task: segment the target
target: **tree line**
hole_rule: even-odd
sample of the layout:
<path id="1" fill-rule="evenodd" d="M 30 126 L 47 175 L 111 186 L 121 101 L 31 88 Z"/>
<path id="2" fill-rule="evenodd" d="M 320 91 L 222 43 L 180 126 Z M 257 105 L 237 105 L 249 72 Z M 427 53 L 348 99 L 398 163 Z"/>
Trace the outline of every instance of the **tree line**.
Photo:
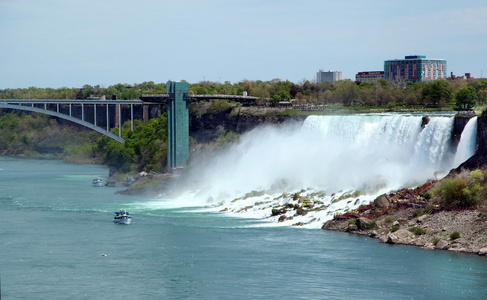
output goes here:
<path id="1" fill-rule="evenodd" d="M 482 105 L 487 103 L 487 79 L 472 79 L 440 80 L 414 83 L 380 80 L 372 83 L 364 82 L 359 83 L 348 80 L 344 80 L 333 83 L 328 82 L 316 83 L 304 80 L 298 83 L 276 79 L 268 81 L 259 81 L 243 80 L 238 83 L 205 81 L 189 84 L 189 94 L 211 94 L 242 95 L 245 91 L 250 96 L 260 97 L 255 104 L 261 106 L 276 106 L 292 100 L 294 105 L 298 106 L 319 105 L 341 105 L 347 107 L 385 107 L 408 106 L 425 106 L 439 108 L 447 106 L 468 109 L 478 104 Z M 166 84 L 150 81 L 137 84 L 117 84 L 107 87 L 85 85 L 80 88 L 39 88 L 33 87 L 25 88 L 0 90 L 0 99 L 85 99 L 89 97 L 99 97 L 104 96 L 108 99 L 120 99 L 124 100 L 137 99 L 142 94 L 166 94 Z"/>
<path id="2" fill-rule="evenodd" d="M 240 95 L 245 91 L 250 95 L 259 97 L 256 105 L 275 106 L 285 101 L 294 100 L 297 105 L 341 105 L 347 107 L 388 107 L 403 106 L 456 107 L 460 109 L 468 109 L 478 104 L 486 104 L 487 94 L 487 80 L 458 80 L 450 81 L 440 80 L 427 83 L 388 82 L 383 80 L 372 83 L 357 83 L 347 80 L 334 83 L 312 83 L 308 81 L 297 83 L 275 79 L 270 81 L 252 81 L 246 80 L 236 83 L 200 82 L 189 85 L 189 94 L 217 94 Z M 147 171 L 165 171 L 167 153 L 166 116 L 164 112 L 159 118 L 143 123 L 135 120 L 135 130 L 130 132 L 128 123 L 124 124 L 123 136 L 125 143 L 121 144 L 106 137 L 74 125 L 67 124 L 44 115 L 0 110 L 0 154 L 22 154 L 35 155 L 37 148 L 48 146 L 56 146 L 65 148 L 62 157 L 66 160 L 103 163 L 120 172 Z M 86 86 L 81 89 L 61 88 L 57 89 L 43 88 L 12 89 L 0 90 L 0 98 L 5 99 L 84 99 L 91 96 L 105 96 L 109 98 L 114 96 L 118 99 L 136 99 L 141 93 L 166 94 L 166 83 L 145 82 L 133 85 L 119 84 L 107 88 Z M 224 101 L 215 101 L 210 103 L 208 113 L 216 113 L 235 105 Z M 221 141 L 236 138 L 232 136 L 223 136 Z M 190 107 L 190 112 L 194 110 L 194 106 L 199 104 L 193 103 Z"/>

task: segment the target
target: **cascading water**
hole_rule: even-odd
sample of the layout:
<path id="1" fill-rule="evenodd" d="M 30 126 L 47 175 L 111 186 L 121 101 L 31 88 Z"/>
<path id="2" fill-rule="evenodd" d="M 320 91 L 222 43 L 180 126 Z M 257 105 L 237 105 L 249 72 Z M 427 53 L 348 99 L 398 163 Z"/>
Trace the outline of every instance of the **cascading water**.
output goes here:
<path id="1" fill-rule="evenodd" d="M 172 204 L 191 206 L 209 206 L 218 211 L 224 211 L 245 217 L 264 219 L 277 222 L 277 216 L 271 217 L 271 209 L 296 202 L 296 197 L 311 199 L 316 209 L 304 215 L 295 215 L 295 211 L 287 213 L 283 225 L 298 224 L 318 228 L 335 213 L 339 213 L 362 204 L 367 204 L 379 194 L 402 188 L 415 186 L 434 178 L 435 171 L 442 171 L 445 175 L 452 167 L 454 152 L 449 145 L 454 122 L 453 115 L 431 116 L 426 125 L 423 116 L 390 114 L 359 115 L 309 116 L 302 126 L 273 127 L 269 126 L 260 127 L 242 136 L 239 142 L 203 165 L 192 166 L 193 185 L 184 194 L 174 201 L 160 201 L 161 207 Z"/>
<path id="2" fill-rule="evenodd" d="M 328 163 L 331 167 L 327 172 L 327 178 L 340 179 L 342 183 L 336 188 L 360 188 L 362 184 L 367 183 L 378 178 L 387 181 L 387 188 L 394 189 L 415 184 L 431 178 L 434 172 L 448 169 L 451 156 L 449 143 L 453 124 L 453 117 L 434 117 L 422 128 L 423 116 L 399 115 L 356 115 L 354 116 L 312 116 L 306 119 L 303 128 L 312 130 L 317 127 L 318 131 L 322 133 L 322 139 L 325 144 L 334 147 L 341 147 L 339 153 L 329 153 L 324 149 L 323 154 L 330 158 Z"/>
<path id="3" fill-rule="evenodd" d="M 454 168 L 458 167 L 462 163 L 467 160 L 475 154 L 476 148 L 477 124 L 477 117 L 472 117 L 466 125 L 462 133 L 457 149 L 453 165 Z"/>

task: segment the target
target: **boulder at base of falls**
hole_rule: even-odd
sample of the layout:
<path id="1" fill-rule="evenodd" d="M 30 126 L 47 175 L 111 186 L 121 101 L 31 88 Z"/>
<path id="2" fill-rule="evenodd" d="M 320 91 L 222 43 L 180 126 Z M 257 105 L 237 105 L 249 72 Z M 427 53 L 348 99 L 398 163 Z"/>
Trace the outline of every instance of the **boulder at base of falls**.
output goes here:
<path id="1" fill-rule="evenodd" d="M 374 200 L 373 206 L 374 208 L 383 209 L 388 207 L 391 205 L 391 201 L 387 196 L 385 193 Z"/>
<path id="2" fill-rule="evenodd" d="M 481 248 L 478 252 L 479 255 L 487 255 L 487 248 Z"/>
<path id="3" fill-rule="evenodd" d="M 354 223 L 349 223 L 346 231 L 349 232 L 355 231 L 358 230 L 358 226 Z"/>
<path id="4" fill-rule="evenodd" d="M 388 235 L 387 238 L 386 243 L 391 244 L 408 244 L 408 243 L 411 238 L 411 232 L 405 229 L 400 229 L 395 232 Z"/>
<path id="5" fill-rule="evenodd" d="M 375 222 L 372 220 L 362 217 L 361 217 L 356 220 L 356 224 L 359 230 L 367 230 L 371 229 L 375 227 Z"/>
<path id="6" fill-rule="evenodd" d="M 442 240 L 438 241 L 438 242 L 435 247 L 437 248 L 435 249 L 443 250 L 447 250 L 449 248 L 449 244 L 448 242 L 444 240 Z"/>

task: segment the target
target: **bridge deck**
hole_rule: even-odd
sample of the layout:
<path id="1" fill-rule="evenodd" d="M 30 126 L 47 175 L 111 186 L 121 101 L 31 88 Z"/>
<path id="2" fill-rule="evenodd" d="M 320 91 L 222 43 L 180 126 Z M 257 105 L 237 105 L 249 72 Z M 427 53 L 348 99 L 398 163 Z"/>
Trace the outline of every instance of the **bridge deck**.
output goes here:
<path id="1" fill-rule="evenodd" d="M 213 100 L 217 100 L 219 99 L 224 100 L 228 100 L 244 102 L 253 102 L 261 98 L 253 96 L 233 95 L 223 95 L 219 94 L 207 95 L 202 95 L 190 94 L 186 97 L 191 101 Z M 169 94 L 143 94 L 138 98 L 145 102 L 164 102 L 169 98 Z"/>
<path id="2" fill-rule="evenodd" d="M 89 104 L 87 105 L 94 104 L 107 104 L 111 105 L 116 104 L 144 104 L 144 101 L 140 100 L 83 100 L 74 100 L 52 99 L 0 99 L 0 103 L 9 104 Z"/>

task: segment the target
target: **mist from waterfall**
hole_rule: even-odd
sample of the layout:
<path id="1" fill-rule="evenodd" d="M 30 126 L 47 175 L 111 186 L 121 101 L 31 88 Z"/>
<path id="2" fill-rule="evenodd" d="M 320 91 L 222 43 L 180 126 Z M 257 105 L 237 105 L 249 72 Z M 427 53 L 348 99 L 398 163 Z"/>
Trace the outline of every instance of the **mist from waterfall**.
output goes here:
<path id="1" fill-rule="evenodd" d="M 371 201 L 379 194 L 406 187 L 413 187 L 435 178 L 435 172 L 441 171 L 445 176 L 453 166 L 455 151 L 451 146 L 451 137 L 454 121 L 453 114 L 430 116 L 427 123 L 422 115 L 404 114 L 359 114 L 345 115 L 309 116 L 302 125 L 276 126 L 261 126 L 241 136 L 240 141 L 212 159 L 191 167 L 191 183 L 184 194 L 172 203 L 176 206 L 214 206 L 215 210 L 231 212 L 247 217 L 268 218 L 272 206 L 290 201 L 284 197 L 283 193 L 305 192 L 313 195 L 320 194 L 321 200 L 327 208 L 324 213 L 307 215 L 306 223 L 315 220 L 321 222 L 331 218 L 333 214 Z M 361 196 L 338 203 L 336 196 L 359 191 Z"/>
<path id="2" fill-rule="evenodd" d="M 420 183 L 432 177 L 435 171 L 448 171 L 451 167 L 451 157 L 450 140 L 453 123 L 453 116 L 432 117 L 427 125 L 422 128 L 423 117 L 408 115 L 374 115 L 309 116 L 301 127 L 293 127 L 279 128 L 270 126 L 258 128 L 243 136 L 239 143 L 201 168 L 199 180 L 206 182 L 220 193 L 232 195 L 256 190 L 269 189 L 277 181 L 284 180 L 290 184 L 300 188 L 313 187 L 325 187 L 333 192 L 345 189 L 361 189 L 385 184 L 389 190 Z"/>

